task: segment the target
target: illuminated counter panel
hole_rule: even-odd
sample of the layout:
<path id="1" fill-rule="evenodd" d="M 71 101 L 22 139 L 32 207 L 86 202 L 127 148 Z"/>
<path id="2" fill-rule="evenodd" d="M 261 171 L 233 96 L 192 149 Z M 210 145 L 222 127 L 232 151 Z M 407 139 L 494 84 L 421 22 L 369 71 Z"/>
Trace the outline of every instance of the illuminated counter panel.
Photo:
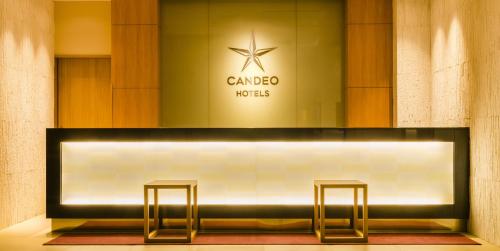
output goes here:
<path id="1" fill-rule="evenodd" d="M 81 204 L 116 204 L 143 204 L 143 184 L 156 179 L 194 179 L 199 181 L 199 204 L 226 205 L 234 204 L 253 205 L 311 205 L 313 201 L 312 187 L 314 179 L 359 179 L 369 184 L 370 192 L 370 204 L 375 205 L 408 204 L 412 205 L 453 204 L 453 142 L 447 142 L 62 142 L 62 205 Z M 332 196 L 331 202 L 337 204 L 352 204 L 352 194 L 339 193 Z M 165 196 L 160 201 L 170 203 L 185 203 L 185 195 L 181 193 Z"/>
<path id="2" fill-rule="evenodd" d="M 463 128 L 383 129 L 303 129 L 47 129 L 47 216 L 57 218 L 87 218 L 91 217 L 122 218 L 142 218 L 143 184 L 156 179 L 197 179 L 199 186 L 200 214 L 204 217 L 275 217 L 298 218 L 312 214 L 313 194 L 313 180 L 318 179 L 359 179 L 369 184 L 370 217 L 378 218 L 468 218 L 468 130 Z M 335 211 L 352 203 L 352 194 L 348 190 L 327 192 L 327 202 L 339 205 Z M 160 203 L 183 204 L 185 197 L 182 193 L 168 192 L 160 193 Z M 166 210 L 171 213 L 177 210 Z"/>

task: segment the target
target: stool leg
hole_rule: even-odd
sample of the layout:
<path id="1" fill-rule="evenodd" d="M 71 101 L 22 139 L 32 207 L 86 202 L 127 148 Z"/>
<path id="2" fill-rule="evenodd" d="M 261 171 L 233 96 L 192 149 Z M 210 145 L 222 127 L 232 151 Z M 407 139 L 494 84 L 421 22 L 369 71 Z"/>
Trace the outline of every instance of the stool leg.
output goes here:
<path id="1" fill-rule="evenodd" d="M 191 186 L 188 186 L 187 189 L 187 198 L 186 217 L 186 226 L 187 242 L 191 242 L 192 223 L 191 219 L 192 219 L 191 197 Z"/>
<path id="2" fill-rule="evenodd" d="M 368 237 L 368 221 L 367 223 L 368 215 L 368 197 L 367 186 L 363 187 L 363 237 L 366 238 Z"/>
<path id="3" fill-rule="evenodd" d="M 325 191 L 324 187 L 320 186 L 320 238 L 322 242 L 325 241 L 325 214 L 326 216 L 325 209 Z"/>
<path id="4" fill-rule="evenodd" d="M 355 233 L 356 233 L 357 228 L 358 214 L 358 188 L 354 188 L 354 196 L 353 211 L 353 215 L 352 220 L 353 222 L 351 223 Z"/>
<path id="5" fill-rule="evenodd" d="M 146 188 L 144 188 L 144 241 L 147 242 L 149 238 L 149 204 L 148 193 L 148 189 Z"/>
<path id="6" fill-rule="evenodd" d="M 313 227 L 313 231 L 315 231 L 319 229 L 318 222 L 318 189 L 316 185 L 314 185 L 314 206 Z"/>
<path id="7" fill-rule="evenodd" d="M 159 231 L 159 209 L 158 194 L 158 190 L 156 187 L 154 190 L 154 226 L 155 230 Z"/>
<path id="8" fill-rule="evenodd" d="M 194 217 L 194 228 L 195 230 L 199 230 L 199 223 L 198 208 L 197 197 L 198 189 L 197 184 L 195 187 L 194 185 L 193 198 L 193 207 L 194 213 L 193 211 Z"/>

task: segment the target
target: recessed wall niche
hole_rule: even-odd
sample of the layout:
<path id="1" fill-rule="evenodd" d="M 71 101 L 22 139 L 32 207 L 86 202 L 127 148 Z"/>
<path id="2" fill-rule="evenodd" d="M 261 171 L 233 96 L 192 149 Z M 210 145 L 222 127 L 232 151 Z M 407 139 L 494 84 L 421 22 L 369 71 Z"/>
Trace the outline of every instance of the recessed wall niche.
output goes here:
<path id="1" fill-rule="evenodd" d="M 160 25 L 161 126 L 167 127 L 344 127 L 344 94 L 345 8 L 343 0 L 218 0 L 161 0 Z"/>

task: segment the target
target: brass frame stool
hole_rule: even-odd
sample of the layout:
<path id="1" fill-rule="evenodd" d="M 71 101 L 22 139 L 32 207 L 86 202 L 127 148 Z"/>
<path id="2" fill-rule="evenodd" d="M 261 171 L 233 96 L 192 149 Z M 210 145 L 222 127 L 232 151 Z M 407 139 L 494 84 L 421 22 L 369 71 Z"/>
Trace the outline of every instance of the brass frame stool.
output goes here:
<path id="1" fill-rule="evenodd" d="M 189 243 L 196 234 L 198 227 L 198 216 L 197 193 L 197 180 L 155 180 L 144 185 L 144 243 Z M 186 230 L 178 230 L 160 229 L 159 215 L 158 192 L 159 189 L 186 189 L 187 200 L 186 211 Z M 154 189 L 154 230 L 150 232 L 149 201 L 149 195 L 148 193 L 150 189 Z M 157 236 L 162 233 L 169 234 L 184 234 L 186 235 L 181 237 L 177 236 Z M 193 228 L 192 219 L 194 215 L 194 231 Z M 191 206 L 193 202 L 193 209 Z"/>
<path id="2" fill-rule="evenodd" d="M 368 188 L 367 184 L 356 180 L 314 180 L 314 215 L 313 224 L 316 234 L 322 242 L 335 242 L 339 243 L 352 242 L 368 242 L 368 227 L 367 223 L 368 215 L 368 209 L 367 202 L 368 198 L 367 193 Z M 352 188 L 354 191 L 354 195 L 353 216 L 352 229 L 338 229 L 334 230 L 325 228 L 325 189 L 329 188 Z M 359 188 L 363 189 L 362 231 L 358 231 L 358 190 Z M 349 237 L 333 236 L 333 233 L 352 233 L 356 235 L 353 237 Z M 318 189 L 319 191 L 320 202 L 319 225 L 318 223 Z"/>

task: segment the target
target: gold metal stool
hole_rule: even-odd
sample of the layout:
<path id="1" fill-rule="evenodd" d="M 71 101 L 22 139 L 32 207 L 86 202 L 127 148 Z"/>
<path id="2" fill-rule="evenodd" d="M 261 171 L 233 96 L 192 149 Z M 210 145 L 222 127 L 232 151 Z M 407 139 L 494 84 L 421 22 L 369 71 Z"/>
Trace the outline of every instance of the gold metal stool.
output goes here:
<path id="1" fill-rule="evenodd" d="M 155 180 L 144 185 L 144 243 L 189 243 L 196 234 L 198 221 L 197 189 L 197 180 Z M 186 209 L 186 230 L 174 230 L 160 229 L 158 197 L 158 189 L 186 189 L 187 200 Z M 154 230 L 150 232 L 149 219 L 150 221 L 149 212 L 149 202 L 148 193 L 149 189 L 154 189 Z M 178 234 L 175 236 L 157 236 L 160 234 Z M 192 223 L 192 218 L 194 222 L 194 230 Z M 193 203 L 193 207 L 191 207 L 191 203 Z"/>
<path id="2" fill-rule="evenodd" d="M 315 180 L 314 183 L 314 220 L 313 218 L 314 229 L 321 242 L 368 242 L 368 228 L 367 221 L 368 217 L 367 194 L 367 184 L 356 180 Z M 354 197 L 352 229 L 338 229 L 334 230 L 325 228 L 325 189 L 329 188 L 350 188 L 354 189 Z M 362 221 L 362 231 L 358 231 L 358 190 L 359 188 L 363 189 L 363 198 Z M 351 234 L 356 235 L 352 237 L 336 236 L 332 233 Z M 319 224 L 318 223 L 318 190 L 319 188 L 320 206 L 319 204 L 320 209 Z"/>

